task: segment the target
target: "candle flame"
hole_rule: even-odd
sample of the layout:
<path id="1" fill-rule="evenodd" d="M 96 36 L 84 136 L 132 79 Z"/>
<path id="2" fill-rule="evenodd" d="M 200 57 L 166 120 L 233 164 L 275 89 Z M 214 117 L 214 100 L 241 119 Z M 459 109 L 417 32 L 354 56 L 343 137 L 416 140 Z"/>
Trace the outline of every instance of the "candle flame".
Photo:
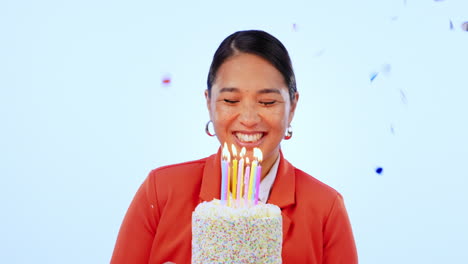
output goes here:
<path id="1" fill-rule="evenodd" d="M 230 161 L 230 154 L 229 150 L 227 146 L 227 142 L 226 144 L 225 142 L 222 150 L 222 159 L 225 160 Z"/>
<path id="2" fill-rule="evenodd" d="M 253 151 L 253 152 L 254 159 L 255 157 L 258 162 L 262 162 L 263 156 L 262 151 L 258 148 L 254 148 Z"/>
<path id="3" fill-rule="evenodd" d="M 246 164 L 250 164 L 250 161 L 248 157 L 246 159 Z"/>
<path id="4" fill-rule="evenodd" d="M 232 144 L 231 147 L 234 159 L 235 158 L 237 157 L 237 151 L 234 144 Z"/>
<path id="5" fill-rule="evenodd" d="M 240 154 L 241 159 L 245 154 L 246 152 L 246 148 L 244 147 L 242 147 Z"/>

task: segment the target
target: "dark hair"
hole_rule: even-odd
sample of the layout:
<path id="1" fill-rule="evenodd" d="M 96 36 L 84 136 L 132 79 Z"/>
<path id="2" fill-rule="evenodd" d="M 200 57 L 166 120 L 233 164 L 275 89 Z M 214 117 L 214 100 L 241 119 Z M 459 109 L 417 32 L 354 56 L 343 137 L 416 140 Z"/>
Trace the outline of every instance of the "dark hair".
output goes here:
<path id="1" fill-rule="evenodd" d="M 249 30 L 245 31 L 239 31 L 232 34 L 225 39 L 223 41 L 215 52 L 208 76 L 207 80 L 208 94 L 211 97 L 211 89 L 216 77 L 219 67 L 229 58 L 239 53 L 250 53 L 261 57 L 268 61 L 281 73 L 288 88 L 291 102 L 293 102 L 297 90 L 295 77 L 290 58 L 288 52 L 282 43 L 278 39 L 266 32 L 258 30 Z"/>

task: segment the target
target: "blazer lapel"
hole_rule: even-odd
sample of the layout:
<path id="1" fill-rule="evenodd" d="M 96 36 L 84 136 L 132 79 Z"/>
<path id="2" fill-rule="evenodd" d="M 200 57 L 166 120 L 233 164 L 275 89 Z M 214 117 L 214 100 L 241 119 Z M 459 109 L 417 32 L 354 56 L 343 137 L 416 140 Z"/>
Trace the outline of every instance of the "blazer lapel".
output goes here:
<path id="1" fill-rule="evenodd" d="M 268 201 L 268 203 L 274 204 L 281 208 L 283 220 L 283 242 L 286 237 L 288 233 L 291 224 L 291 220 L 290 218 L 284 209 L 295 204 L 295 169 L 288 161 L 284 159 L 282 152 L 280 150 L 280 163 L 278 169 L 277 175 L 270 194 Z"/>
<path id="2" fill-rule="evenodd" d="M 221 153 L 221 149 L 220 147 L 217 153 L 211 156 L 206 159 L 205 167 L 203 172 L 203 176 L 202 180 L 200 193 L 199 198 L 200 196 L 201 201 L 210 201 L 214 199 L 220 199 L 221 173 L 221 159 L 220 161 Z"/>

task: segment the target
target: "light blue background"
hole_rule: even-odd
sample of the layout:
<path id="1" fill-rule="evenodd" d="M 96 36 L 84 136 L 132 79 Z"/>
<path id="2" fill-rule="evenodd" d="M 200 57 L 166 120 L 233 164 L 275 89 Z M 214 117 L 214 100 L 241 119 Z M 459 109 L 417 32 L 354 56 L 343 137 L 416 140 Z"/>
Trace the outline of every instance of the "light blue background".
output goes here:
<path id="1" fill-rule="evenodd" d="M 294 138 L 282 144 L 286 157 L 295 165 L 340 191 L 344 196 L 352 223 L 361 264 L 425 263 L 464 263 L 468 257 L 467 171 L 468 157 L 468 85 L 466 69 L 468 58 L 468 33 L 461 30 L 461 24 L 467 20 L 468 0 L 450 0 L 439 2 L 428 0 L 231 1 L 23 1 L 1 0 L 0 5 L 0 263 L 108 263 L 122 219 L 135 192 L 150 170 L 158 166 L 205 157 L 217 151 L 218 142 L 204 134 L 204 126 L 208 118 L 203 93 L 212 56 L 222 39 L 235 31 L 245 29 L 263 29 L 278 37 L 288 49 L 292 57 L 301 96 L 293 125 Z M 171 85 L 162 85 L 162 78 L 169 75 L 172 80 Z M 383 175 L 377 175 L 374 169 L 383 166 Z M 374 71 L 379 73 L 372 83 L 369 78 Z"/>

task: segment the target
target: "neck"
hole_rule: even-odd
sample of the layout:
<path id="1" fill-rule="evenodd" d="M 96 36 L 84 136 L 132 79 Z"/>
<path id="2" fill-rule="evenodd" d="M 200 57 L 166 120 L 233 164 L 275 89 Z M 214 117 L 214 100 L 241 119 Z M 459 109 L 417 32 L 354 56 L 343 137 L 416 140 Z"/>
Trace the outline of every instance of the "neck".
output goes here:
<path id="1" fill-rule="evenodd" d="M 279 152 L 278 152 L 271 157 L 263 161 L 262 160 L 261 166 L 262 164 L 262 172 L 261 179 L 263 180 L 269 172 L 278 158 L 279 158 Z"/>

